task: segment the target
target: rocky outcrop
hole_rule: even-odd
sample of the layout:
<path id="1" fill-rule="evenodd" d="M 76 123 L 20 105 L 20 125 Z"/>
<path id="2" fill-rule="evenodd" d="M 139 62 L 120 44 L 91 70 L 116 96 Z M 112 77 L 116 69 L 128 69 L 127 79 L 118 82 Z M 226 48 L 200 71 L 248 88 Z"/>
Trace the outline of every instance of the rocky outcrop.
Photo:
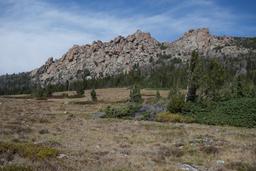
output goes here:
<path id="1" fill-rule="evenodd" d="M 137 32 L 125 38 L 126 37 L 119 36 L 109 42 L 96 41 L 89 45 L 85 45 L 81 46 L 75 45 L 65 54 L 58 60 L 52 61 L 52 57 L 47 61 L 45 65 L 33 71 L 31 74 L 34 80 L 43 84 L 47 84 L 49 83 L 54 84 L 59 83 L 63 83 L 67 80 L 74 80 L 83 78 L 85 69 L 90 72 L 91 77 L 103 77 L 109 75 L 113 75 L 117 73 L 124 72 L 129 72 L 135 64 L 145 65 L 149 64 L 150 57 L 157 58 L 157 54 L 161 53 L 159 46 L 159 42 L 153 38 L 151 36 L 149 33 L 145 33 L 139 30 Z"/>
<path id="2" fill-rule="evenodd" d="M 208 29 L 206 28 L 200 28 L 202 29 L 190 30 L 187 32 L 179 39 L 174 42 L 170 43 L 166 43 L 166 47 L 167 47 L 164 52 L 165 53 L 171 55 L 172 55 L 172 57 L 180 58 L 184 60 L 186 60 L 190 59 L 192 51 L 196 49 L 200 54 L 201 56 L 210 57 L 220 57 L 218 58 L 227 57 L 233 57 L 235 58 L 249 53 L 250 50 L 245 48 L 239 47 L 234 45 L 234 38 L 232 37 L 223 36 L 223 37 L 218 36 L 214 36 L 210 34 Z"/>
<path id="3" fill-rule="evenodd" d="M 170 56 L 172 58 L 180 58 L 184 61 L 189 59 L 193 50 L 197 49 L 202 56 L 209 57 L 216 57 L 223 58 L 229 57 L 236 58 L 249 53 L 255 53 L 255 50 L 248 49 L 235 45 L 233 37 L 225 37 L 227 36 L 220 37 L 211 35 L 206 27 L 201 29 L 190 30 L 183 35 L 180 39 L 170 43 L 169 42 L 161 43 L 151 37 L 150 33 L 145 33 L 139 30 L 133 34 L 126 37 L 119 36 L 108 42 L 96 41 L 90 44 L 79 46 L 80 45 L 75 45 L 65 54 L 59 59 L 53 61 L 53 58 L 49 58 L 43 66 L 31 72 L 32 80 L 42 85 L 49 84 L 64 83 L 68 80 L 71 81 L 86 78 L 97 77 L 104 77 L 108 75 L 113 75 L 122 72 L 129 72 L 135 64 L 139 64 L 139 66 L 146 66 L 151 65 L 151 59 L 155 61 L 163 54 Z"/>

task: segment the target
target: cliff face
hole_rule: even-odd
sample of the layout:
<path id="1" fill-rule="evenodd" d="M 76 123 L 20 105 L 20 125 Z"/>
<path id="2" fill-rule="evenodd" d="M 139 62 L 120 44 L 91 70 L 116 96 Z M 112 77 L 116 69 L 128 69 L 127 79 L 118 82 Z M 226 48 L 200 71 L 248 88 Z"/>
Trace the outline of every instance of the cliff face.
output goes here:
<path id="1" fill-rule="evenodd" d="M 179 39 L 170 43 L 167 42 L 161 43 L 151 37 L 150 33 L 145 33 L 138 30 L 137 32 L 126 37 L 119 36 L 109 42 L 96 41 L 89 45 L 83 45 L 81 46 L 75 45 L 65 54 L 58 60 L 53 60 L 53 58 L 49 58 L 45 64 L 39 68 L 32 71 L 30 75 L 31 75 L 33 81 L 42 84 L 48 84 L 65 83 L 67 79 L 69 81 L 86 78 L 90 80 L 90 77 L 103 77 L 109 75 L 113 75 L 122 72 L 129 72 L 135 64 L 139 64 L 141 67 L 151 65 L 150 60 L 157 60 L 161 54 L 165 54 L 171 56 L 171 58 L 180 58 L 184 61 L 189 59 L 193 50 L 197 49 L 201 55 L 206 57 L 233 58 L 237 58 L 249 54 L 254 54 L 256 53 L 255 49 L 244 48 L 235 44 L 235 39 L 231 37 L 219 37 L 211 35 L 206 27 L 201 29 L 191 30 L 186 33 Z"/>

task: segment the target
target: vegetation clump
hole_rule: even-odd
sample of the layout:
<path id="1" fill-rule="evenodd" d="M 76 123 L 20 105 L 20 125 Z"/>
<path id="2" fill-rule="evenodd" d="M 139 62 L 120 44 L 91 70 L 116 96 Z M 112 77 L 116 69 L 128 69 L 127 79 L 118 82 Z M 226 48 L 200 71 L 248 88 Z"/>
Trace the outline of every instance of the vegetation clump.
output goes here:
<path id="1" fill-rule="evenodd" d="M 0 167 L 0 170 L 3 171 L 32 171 L 33 169 L 29 166 L 15 165 L 5 165 L 7 166 Z"/>
<path id="2" fill-rule="evenodd" d="M 120 106 L 113 106 L 115 107 L 108 106 L 104 111 L 106 114 L 102 117 L 105 118 L 129 118 L 127 119 L 134 117 L 135 112 L 137 112 L 141 106 L 139 104 L 133 103 L 127 103 L 129 104 L 125 104 Z"/>
<path id="3" fill-rule="evenodd" d="M 233 162 L 226 164 L 225 163 L 226 168 L 239 171 L 255 171 L 256 169 L 256 162 L 255 162 L 252 164 L 251 164 L 244 162 L 239 161 L 237 162 Z"/>
<path id="4" fill-rule="evenodd" d="M 136 85 L 134 85 L 130 91 L 130 102 L 139 103 L 143 102 L 142 101 L 141 93 L 140 92 L 140 88 Z"/>
<path id="5" fill-rule="evenodd" d="M 174 94 L 170 95 L 169 100 L 167 107 L 167 110 L 172 113 L 182 113 L 183 111 L 183 109 L 185 105 L 184 96 L 180 94 L 182 93 L 177 92 Z"/>
<path id="6" fill-rule="evenodd" d="M 58 154 L 59 153 L 57 149 L 52 148 L 38 145 L 26 143 L 16 143 L 0 142 L 0 153 L 9 153 L 11 152 L 13 154 L 17 153 L 19 155 L 26 158 L 42 160 L 47 159 L 52 157 L 56 157 Z"/>
<path id="7" fill-rule="evenodd" d="M 256 127 L 256 98 L 250 98 L 244 97 L 246 98 L 236 98 L 224 101 L 214 102 L 216 103 L 211 103 L 206 106 L 202 104 L 198 103 L 190 105 L 190 111 L 191 117 L 192 115 L 195 120 L 195 122 L 204 124 L 217 125 L 228 125 L 242 127 L 246 127 L 251 128 Z"/>
<path id="8" fill-rule="evenodd" d="M 46 90 L 40 87 L 39 87 L 35 89 L 34 89 L 32 93 L 32 96 L 38 100 L 46 100 L 48 95 L 47 96 L 47 92 L 45 91 Z"/>
<path id="9" fill-rule="evenodd" d="M 75 82 L 75 87 L 74 85 L 77 96 L 83 96 L 84 94 L 84 86 L 78 82 Z"/>
<path id="10" fill-rule="evenodd" d="M 92 89 L 90 95 L 91 93 L 91 98 L 93 102 L 96 102 L 97 100 L 97 95 L 95 89 L 94 88 Z"/>
<path id="11" fill-rule="evenodd" d="M 158 113 L 156 116 L 156 121 L 161 122 L 174 122 L 189 123 L 194 122 L 194 119 L 190 116 L 188 116 L 180 114 L 176 114 L 168 112 L 160 112 L 162 113 Z"/>
<path id="12" fill-rule="evenodd" d="M 159 90 L 157 90 L 156 93 L 156 100 L 160 100 L 161 96 Z"/>

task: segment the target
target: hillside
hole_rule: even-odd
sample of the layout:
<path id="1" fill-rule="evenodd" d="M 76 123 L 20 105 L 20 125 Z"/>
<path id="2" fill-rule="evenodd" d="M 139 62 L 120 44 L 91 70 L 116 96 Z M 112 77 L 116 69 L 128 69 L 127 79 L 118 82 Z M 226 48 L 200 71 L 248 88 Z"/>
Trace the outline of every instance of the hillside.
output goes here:
<path id="1" fill-rule="evenodd" d="M 119 36 L 108 42 L 96 41 L 91 44 L 83 45 L 75 45 L 59 59 L 54 60 L 53 58 L 49 58 L 45 64 L 39 68 L 32 71 L 31 74 L 32 80 L 41 84 L 41 85 L 50 84 L 65 83 L 67 79 L 70 81 L 93 77 L 97 78 L 104 77 L 131 71 L 134 65 L 138 65 L 141 67 L 153 65 L 151 61 L 157 61 L 162 55 L 166 55 L 170 59 L 178 58 L 184 61 L 189 59 L 193 50 L 198 50 L 201 56 L 211 58 L 216 57 L 225 59 L 228 58 L 237 58 L 251 57 L 256 54 L 256 50 L 252 48 L 246 48 L 249 46 L 242 46 L 242 42 L 245 42 L 245 39 L 239 39 L 225 36 L 221 37 L 211 35 L 208 29 L 202 28 L 203 29 L 190 30 L 177 40 L 173 42 L 164 42 L 162 43 L 153 38 L 149 33 L 145 33 L 139 30 L 135 33 L 126 37 Z M 236 69 L 239 69 L 246 67 L 246 62 Z"/>
<path id="2" fill-rule="evenodd" d="M 87 80 L 87 83 L 83 83 L 84 88 L 120 87 L 127 86 L 134 84 L 134 74 L 139 76 L 140 84 L 144 87 L 153 87 L 170 88 L 178 82 L 182 88 L 186 87 L 187 81 L 187 65 L 193 51 L 197 50 L 200 56 L 206 59 L 218 58 L 228 71 L 233 73 L 231 77 L 235 75 L 247 74 L 251 80 L 255 80 L 256 50 L 255 38 L 231 37 L 223 36 L 223 37 L 211 35 L 206 27 L 200 29 L 190 30 L 174 42 L 160 42 L 153 38 L 149 33 L 145 33 L 139 30 L 133 34 L 126 37 L 119 36 L 108 42 L 96 41 L 91 44 L 83 45 L 75 45 L 71 48 L 59 59 L 49 58 L 44 65 L 32 71 L 23 73 L 0 76 L 0 94 L 10 94 L 31 93 L 34 88 L 55 85 L 54 91 L 62 91 L 70 89 L 75 90 L 77 81 Z"/>

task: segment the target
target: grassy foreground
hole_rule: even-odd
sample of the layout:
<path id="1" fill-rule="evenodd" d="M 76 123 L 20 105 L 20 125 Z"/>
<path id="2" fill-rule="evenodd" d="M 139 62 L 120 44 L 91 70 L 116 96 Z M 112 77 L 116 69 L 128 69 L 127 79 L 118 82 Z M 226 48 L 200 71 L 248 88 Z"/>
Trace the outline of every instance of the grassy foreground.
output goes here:
<path id="1" fill-rule="evenodd" d="M 195 122 L 196 116 L 203 115 L 213 109 L 215 105 L 220 105 L 222 109 L 219 113 L 221 118 L 222 112 L 227 116 L 229 110 L 238 111 L 243 103 L 244 107 L 241 110 L 246 112 L 244 117 L 248 119 L 247 114 L 253 112 L 255 108 L 246 106 L 246 104 L 255 104 L 254 99 L 237 99 L 231 103 L 234 105 L 225 106 L 232 101 L 221 102 L 217 104 L 194 106 L 193 110 L 187 112 L 187 114 L 178 114 L 162 113 L 162 117 L 167 114 L 173 122 L 161 122 L 127 119 L 105 118 L 92 118 L 91 116 L 100 109 L 115 105 L 123 106 L 125 102 L 129 99 L 129 89 L 114 88 L 116 89 L 98 89 L 97 92 L 98 101 L 91 104 L 90 91 L 85 91 L 85 97 L 81 98 L 54 98 L 45 100 L 6 98 L 0 98 L 0 136 L 2 151 L 0 149 L 0 158 L 4 160 L 4 163 L 0 163 L 0 170 L 21 170 L 25 171 L 36 170 L 57 171 L 55 170 L 72 171 L 88 170 L 97 171 L 146 171 L 151 170 L 155 171 L 180 170 L 184 163 L 200 170 L 247 171 L 254 171 L 256 167 L 256 133 L 255 128 L 251 128 L 223 126 L 215 126 L 203 124 L 187 123 L 188 122 Z M 146 102 L 155 97 L 156 90 L 142 90 L 142 98 Z M 132 106 L 123 110 L 131 114 L 137 106 Z M 160 94 L 162 98 L 167 98 L 168 91 L 161 90 Z M 110 110 L 113 114 L 117 114 L 118 109 L 114 110 Z"/>

